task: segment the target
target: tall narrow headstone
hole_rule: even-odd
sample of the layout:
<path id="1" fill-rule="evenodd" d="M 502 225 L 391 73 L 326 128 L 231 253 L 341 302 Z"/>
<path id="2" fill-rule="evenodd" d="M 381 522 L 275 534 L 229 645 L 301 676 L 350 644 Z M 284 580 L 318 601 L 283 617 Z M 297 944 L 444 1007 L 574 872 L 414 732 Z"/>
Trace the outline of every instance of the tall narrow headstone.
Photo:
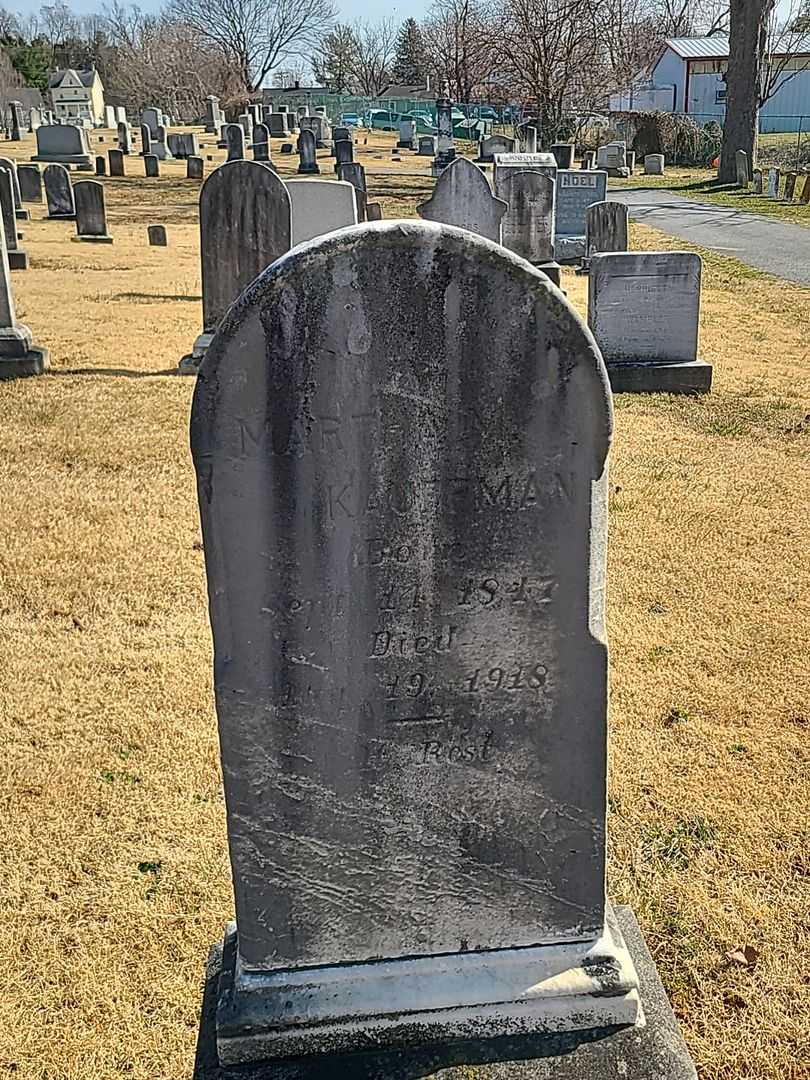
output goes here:
<path id="1" fill-rule="evenodd" d="M 22 202 L 37 203 L 43 203 L 42 176 L 39 167 L 35 165 L 19 165 L 17 170 Z"/>
<path id="2" fill-rule="evenodd" d="M 206 110 L 204 127 L 207 134 L 218 133 L 222 122 L 220 106 L 218 97 L 214 95 L 209 95 L 206 99 Z"/>
<path id="3" fill-rule="evenodd" d="M 321 172 L 317 162 L 316 149 L 316 140 L 315 133 L 309 129 L 301 129 L 298 139 L 299 163 L 297 172 L 300 174 L 317 174 Z"/>
<path id="4" fill-rule="evenodd" d="M 417 212 L 423 219 L 456 226 L 485 237 L 497 243 L 501 242 L 501 223 L 508 208 L 506 202 L 493 196 L 486 176 L 475 164 L 463 157 L 458 157 L 438 176 L 431 199 L 417 206 Z"/>
<path id="5" fill-rule="evenodd" d="M 146 124 L 140 126 L 141 144 L 141 156 L 145 157 L 152 153 L 152 139 L 150 127 Z"/>
<path id="6" fill-rule="evenodd" d="M 554 180 L 540 173 L 511 171 L 500 190 L 509 207 L 503 223 L 503 245 L 517 254 L 540 267 L 558 284 L 560 280 L 559 268 L 554 260 L 555 212 L 556 189 Z"/>
<path id="7" fill-rule="evenodd" d="M 9 104 L 10 120 L 11 120 L 9 138 L 13 141 L 20 141 L 22 138 L 22 129 L 23 125 L 22 114 L 23 107 L 21 102 L 12 100 Z"/>
<path id="8" fill-rule="evenodd" d="M 225 137 L 227 148 L 227 162 L 242 160 L 245 158 L 245 141 L 244 130 L 242 126 L 238 124 L 227 124 L 225 128 Z"/>
<path id="9" fill-rule="evenodd" d="M 14 206 L 14 197 L 11 173 L 6 170 L 0 168 L 0 211 L 2 217 L 10 270 L 28 270 L 29 262 L 27 252 L 20 246 L 18 237 Z"/>
<path id="10" fill-rule="evenodd" d="M 399 136 L 397 144 L 397 148 L 402 149 L 416 150 L 416 121 L 411 118 L 399 121 Z"/>
<path id="11" fill-rule="evenodd" d="M 790 171 L 786 173 L 784 194 L 783 197 L 784 201 L 789 203 L 793 201 L 795 192 L 798 175 L 795 171 Z"/>
<path id="12" fill-rule="evenodd" d="M 128 123 L 127 119 L 126 108 L 123 106 L 115 106 L 115 116 L 116 124 L 121 123 Z"/>
<path id="13" fill-rule="evenodd" d="M 123 154 L 128 155 L 131 153 L 131 133 L 128 123 L 118 123 L 117 128 L 118 148 Z"/>
<path id="14" fill-rule="evenodd" d="M 810 174 L 806 174 L 804 181 L 804 185 L 802 190 L 801 201 L 804 205 L 810 204 Z"/>
<path id="15" fill-rule="evenodd" d="M 288 191 L 275 172 L 264 164 L 246 160 L 229 162 L 214 170 L 204 182 L 200 195 L 200 237 L 203 307 L 203 333 L 196 339 L 191 353 L 180 361 L 180 371 L 195 375 L 216 327 L 230 305 L 247 285 L 291 247 L 291 206 Z"/>
<path id="16" fill-rule="evenodd" d="M 13 159 L 0 157 L 0 169 L 8 172 L 11 179 L 13 197 L 14 201 L 14 214 L 16 219 L 25 221 L 30 219 L 30 212 L 22 207 L 22 202 L 17 169 L 17 164 Z"/>
<path id="17" fill-rule="evenodd" d="M 74 240 L 109 244 L 114 241 L 107 231 L 104 191 L 104 186 L 96 180 L 84 180 L 76 183 L 73 188 L 76 208 L 76 217 L 77 235 Z"/>
<path id="18" fill-rule="evenodd" d="M 227 935 L 216 1017 L 218 1057 L 223 1066 L 322 1054 L 324 1076 L 354 1075 L 341 1053 L 533 1034 L 546 1076 L 576 1048 L 577 1076 L 601 1076 L 584 1061 L 593 1040 L 616 1050 L 600 1075 L 648 1080 L 689 1075 L 670 1067 L 677 1035 L 666 1019 L 660 1056 L 626 1049 L 646 1037 L 636 970 L 605 894 L 607 659 L 604 620 L 607 472 L 612 407 L 602 358 L 577 313 L 533 268 L 479 237 L 431 223 L 397 221 L 339 233 L 296 250 L 254 282 L 224 319 L 207 355 L 194 396 L 192 434 L 214 643 L 214 674 L 237 920 Z M 511 1049 L 493 1041 L 490 1058 Z"/>
<path id="19" fill-rule="evenodd" d="M 649 392 L 694 393 L 709 392 L 713 368 L 697 358 L 702 263 L 699 255 L 683 252 L 594 254 L 590 261 L 588 317 L 590 326 L 605 360 L 613 392 Z"/>
<path id="20" fill-rule="evenodd" d="M 597 162 L 597 155 L 595 151 L 586 151 L 583 155 L 581 161 L 581 169 L 586 170 L 595 169 Z"/>
<path id="21" fill-rule="evenodd" d="M 367 187 L 364 165 L 353 161 L 338 166 L 338 180 L 350 183 L 355 188 L 357 208 L 358 221 L 363 223 L 366 219 Z"/>
<path id="22" fill-rule="evenodd" d="M 122 150 L 111 149 L 108 151 L 109 167 L 109 172 L 111 177 L 121 177 L 125 176 L 125 164 L 124 153 Z"/>
<path id="23" fill-rule="evenodd" d="M 256 123 L 253 129 L 253 159 L 256 161 L 266 162 L 270 161 L 270 154 L 269 129 L 262 123 Z"/>
<path id="24" fill-rule="evenodd" d="M 69 171 L 63 164 L 51 164 L 46 166 L 43 174 L 43 178 L 48 209 L 48 219 L 72 220 L 75 216 L 75 204 Z"/>
<path id="25" fill-rule="evenodd" d="M 141 118 L 141 125 L 148 127 L 151 139 L 158 139 L 160 126 L 164 126 L 163 115 L 160 109 L 149 107 L 143 110 Z"/>
<path id="26" fill-rule="evenodd" d="M 145 177 L 150 178 L 157 178 L 160 174 L 160 160 L 158 156 L 154 154 L 144 156 Z"/>
<path id="27" fill-rule="evenodd" d="M 237 121 L 242 128 L 244 133 L 246 142 L 250 142 L 252 134 L 252 116 L 248 113 L 243 113 L 238 116 Z"/>
<path id="28" fill-rule="evenodd" d="M 17 322 L 10 277 L 10 267 L 6 239 L 6 230 L 4 226 L 0 228 L 0 380 L 41 374 L 49 368 L 49 350 L 34 346 L 30 328 Z M 12 217 L 12 226 L 17 230 Z"/>
<path id="29" fill-rule="evenodd" d="M 629 218 L 627 206 L 621 202 L 605 201 L 593 204 L 588 209 L 586 219 L 586 258 L 601 252 L 627 252 L 629 244 Z"/>
<path id="30" fill-rule="evenodd" d="M 736 180 L 737 186 L 747 190 L 749 183 L 749 161 L 747 152 L 744 150 L 737 150 L 735 156 Z"/>
<path id="31" fill-rule="evenodd" d="M 335 160 L 334 171 L 338 173 L 341 165 L 353 162 L 353 141 L 349 138 L 335 140 L 334 146 L 335 150 Z"/>
<path id="32" fill-rule="evenodd" d="M 115 129 L 117 124 L 115 112 L 115 107 L 111 105 L 104 105 L 104 126 L 108 129 Z"/>
<path id="33" fill-rule="evenodd" d="M 95 176 L 106 176 L 107 172 L 107 159 L 102 155 L 97 155 L 95 161 Z"/>
<path id="34" fill-rule="evenodd" d="M 768 170 L 768 196 L 773 199 L 778 199 L 779 187 L 781 173 L 779 168 L 773 167 Z"/>
<path id="35" fill-rule="evenodd" d="M 763 195 L 763 174 L 761 169 L 755 169 L 753 172 L 754 194 Z"/>
<path id="36" fill-rule="evenodd" d="M 519 129 L 519 136 L 520 152 L 523 153 L 533 154 L 537 153 L 537 131 L 536 127 L 530 124 L 526 124 Z"/>
<path id="37" fill-rule="evenodd" d="M 443 97 L 436 101 L 437 152 L 433 165 L 434 174 L 437 174 L 455 159 L 456 153 L 454 142 L 453 111 L 453 103 L 449 98 Z"/>
<path id="38" fill-rule="evenodd" d="M 202 180 L 204 175 L 204 162 L 201 156 L 189 156 L 187 159 L 187 168 L 186 179 Z"/>

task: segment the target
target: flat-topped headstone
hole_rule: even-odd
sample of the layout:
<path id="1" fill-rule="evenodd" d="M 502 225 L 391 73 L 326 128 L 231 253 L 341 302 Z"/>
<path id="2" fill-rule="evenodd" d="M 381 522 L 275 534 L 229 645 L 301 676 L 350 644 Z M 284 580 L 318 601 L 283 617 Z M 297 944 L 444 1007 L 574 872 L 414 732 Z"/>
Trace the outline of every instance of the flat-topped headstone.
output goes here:
<path id="1" fill-rule="evenodd" d="M 462 228 L 498 243 L 501 241 L 501 224 L 508 207 L 505 201 L 493 196 L 486 176 L 475 164 L 463 157 L 458 157 L 437 177 L 432 197 L 415 208 L 421 218 Z"/>
<path id="2" fill-rule="evenodd" d="M 435 104 L 437 140 L 437 153 L 433 165 L 434 174 L 438 174 L 442 169 L 446 167 L 455 159 L 456 153 L 454 142 L 453 102 L 448 98 L 438 98 Z"/>
<path id="3" fill-rule="evenodd" d="M 27 270 L 29 266 L 28 254 L 19 243 L 15 213 L 14 197 L 12 175 L 8 170 L 0 169 L 0 212 L 5 235 L 5 239 L 10 270 Z"/>
<path id="4" fill-rule="evenodd" d="M 144 156 L 145 177 L 150 178 L 155 178 L 160 176 L 160 158 L 155 154 L 149 154 Z"/>
<path id="5" fill-rule="evenodd" d="M 505 136 L 496 134 L 479 139 L 478 161 L 484 163 L 492 163 L 496 154 L 501 154 L 514 153 L 516 149 L 516 140 Z"/>
<path id="6" fill-rule="evenodd" d="M 737 150 L 735 156 L 735 166 L 737 186 L 747 190 L 749 183 L 750 176 L 749 171 L 749 159 L 746 150 Z"/>
<path id="7" fill-rule="evenodd" d="M 297 172 L 300 174 L 320 174 L 320 168 L 317 162 L 315 133 L 311 129 L 305 128 L 300 131 L 298 139 L 299 163 Z"/>
<path id="8" fill-rule="evenodd" d="M 123 177 L 125 174 L 125 161 L 123 151 L 114 149 L 108 150 L 109 167 L 110 177 Z"/>
<path id="9" fill-rule="evenodd" d="M 30 329 L 17 321 L 11 285 L 9 256 L 6 241 L 6 228 L 3 220 L 0 229 L 0 380 L 42 374 L 49 366 L 48 350 L 35 346 Z M 12 217 L 11 222 L 16 239 L 16 220 Z"/>
<path id="10" fill-rule="evenodd" d="M 237 121 L 242 128 L 247 142 L 251 141 L 253 121 L 252 115 L 248 113 L 243 113 L 238 116 Z"/>
<path id="11" fill-rule="evenodd" d="M 166 228 L 163 224 L 156 224 L 147 226 L 148 241 L 150 246 L 157 246 L 166 247 L 168 242 Z"/>
<path id="12" fill-rule="evenodd" d="M 586 257 L 602 252 L 627 252 L 629 244 L 629 214 L 626 204 L 612 201 L 596 202 L 588 208 L 586 215 Z"/>
<path id="13" fill-rule="evenodd" d="M 111 105 L 104 105 L 104 126 L 108 129 L 115 129 L 117 123 L 115 113 L 115 107 Z"/>
<path id="14" fill-rule="evenodd" d="M 91 170 L 93 166 L 93 160 L 90 151 L 86 131 L 69 124 L 55 124 L 40 126 L 36 131 L 37 147 L 37 154 L 32 157 L 32 161 L 38 161 L 77 165 Z"/>
<path id="15" fill-rule="evenodd" d="M 570 143 L 554 143 L 549 148 L 555 159 L 560 170 L 569 170 L 573 168 L 574 160 L 574 145 Z"/>
<path id="16" fill-rule="evenodd" d="M 334 171 L 338 173 L 341 165 L 347 164 L 353 162 L 353 143 L 351 139 L 336 139 L 334 144 L 335 154 L 335 160 Z"/>
<path id="17" fill-rule="evenodd" d="M 262 123 L 256 123 L 253 129 L 253 140 L 252 145 L 254 161 L 266 162 L 270 161 L 270 133 L 268 127 Z"/>
<path id="18" fill-rule="evenodd" d="M 536 265 L 552 263 L 554 259 L 555 215 L 556 190 L 554 179 L 537 172 L 524 172 L 512 170 L 504 177 L 500 190 L 508 205 L 508 211 L 503 222 L 503 245 Z M 559 270 L 555 275 L 559 284 Z"/>
<path id="19" fill-rule="evenodd" d="M 74 240 L 109 244 L 114 241 L 107 231 L 104 191 L 104 186 L 96 180 L 81 180 L 72 187 L 75 199 L 77 235 Z"/>
<path id="20" fill-rule="evenodd" d="M 288 124 L 288 118 L 286 112 L 275 112 L 269 114 L 265 122 L 268 123 L 271 136 L 277 138 L 287 138 L 290 134 L 290 130 Z"/>
<path id="21" fill-rule="evenodd" d="M 117 125 L 117 132 L 118 148 L 122 153 L 127 155 L 131 153 L 131 132 L 128 124 L 124 122 Z"/>
<path id="22" fill-rule="evenodd" d="M 416 132 L 417 128 L 416 121 L 412 119 L 399 120 L 399 137 L 397 143 L 397 148 L 415 150 L 416 148 Z"/>
<path id="23" fill-rule="evenodd" d="M 245 135 L 243 127 L 238 124 L 227 124 L 225 127 L 225 138 L 227 150 L 227 162 L 245 159 Z"/>
<path id="24" fill-rule="evenodd" d="M 265 268 L 290 249 L 291 243 L 291 204 L 287 188 L 275 172 L 265 164 L 246 160 L 227 162 L 213 171 L 203 183 L 200 194 L 200 239 L 203 310 L 203 330 L 194 343 L 191 353 L 180 361 L 180 372 L 191 374 L 196 373 L 216 327 L 233 301 Z"/>
<path id="25" fill-rule="evenodd" d="M 607 655 L 604 628 L 607 474 L 612 409 L 604 366 L 590 334 L 566 299 L 527 263 L 466 230 L 402 220 L 339 232 L 296 249 L 255 280 L 226 315 L 208 351 L 195 393 L 192 430 L 214 646 L 215 684 L 236 908 L 218 1004 L 218 1052 L 222 1064 L 406 1046 L 464 1038 L 637 1024 L 641 1019 L 635 971 L 605 901 Z"/>
<path id="26" fill-rule="evenodd" d="M 18 173 L 18 167 L 16 162 L 12 159 L 4 157 L 0 157 L 0 168 L 8 172 L 11 178 L 15 217 L 18 220 L 28 221 L 31 213 L 28 210 L 23 208 Z"/>
<path id="27" fill-rule="evenodd" d="M 48 218 L 71 220 L 75 217 L 75 204 L 69 171 L 66 167 L 60 164 L 50 164 L 44 168 L 43 179 L 48 210 Z"/>
<path id="28" fill-rule="evenodd" d="M 204 162 L 201 156 L 188 156 L 186 164 L 186 179 L 202 180 L 204 175 Z"/>
<path id="29" fill-rule="evenodd" d="M 19 165 L 17 170 L 22 202 L 37 203 L 43 203 L 42 173 L 37 165 Z"/>
<path id="30" fill-rule="evenodd" d="M 357 207 L 354 187 L 347 182 L 312 179 L 293 179 L 286 183 L 291 205 L 291 247 L 334 230 L 358 224 Z"/>
<path id="31" fill-rule="evenodd" d="M 126 108 L 123 106 L 115 106 L 115 116 L 116 124 L 121 123 L 127 123 L 127 119 Z"/>
<path id="32" fill-rule="evenodd" d="M 588 304 L 589 324 L 605 360 L 614 392 L 648 391 L 678 393 L 698 393 L 710 390 L 712 368 L 697 357 L 702 263 L 698 254 L 683 252 L 597 253 L 590 258 Z"/>
<path id="33" fill-rule="evenodd" d="M 520 152 L 524 153 L 533 154 L 537 152 L 537 128 L 533 125 L 527 124 L 522 126 L 518 130 L 518 137 Z"/>
<path id="34" fill-rule="evenodd" d="M 595 151 L 585 151 L 582 157 L 580 167 L 583 170 L 587 170 L 596 168 L 597 155 Z"/>
<path id="35" fill-rule="evenodd" d="M 607 172 L 592 170 L 559 169 L 556 178 L 556 212 L 555 257 L 559 261 L 569 261 L 579 260 L 585 255 L 588 208 L 595 203 L 605 201 L 607 190 Z"/>
<path id="36" fill-rule="evenodd" d="M 645 175 L 664 175 L 665 169 L 665 159 L 663 154 L 649 154 L 644 156 L 644 171 Z"/>
<path id="37" fill-rule="evenodd" d="M 214 95 L 210 95 L 206 98 L 205 109 L 204 131 L 209 134 L 217 134 L 222 124 L 222 119 L 220 105 L 220 99 Z"/>

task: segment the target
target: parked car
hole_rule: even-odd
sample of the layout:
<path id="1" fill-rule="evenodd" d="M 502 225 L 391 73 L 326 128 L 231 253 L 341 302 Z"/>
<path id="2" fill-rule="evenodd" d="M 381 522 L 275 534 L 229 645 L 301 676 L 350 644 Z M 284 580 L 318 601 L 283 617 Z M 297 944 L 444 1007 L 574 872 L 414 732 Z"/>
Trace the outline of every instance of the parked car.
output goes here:
<path id="1" fill-rule="evenodd" d="M 338 126 L 357 127 L 364 127 L 364 120 L 357 113 L 345 113 L 340 116 L 340 122 Z"/>
<path id="2" fill-rule="evenodd" d="M 378 109 L 369 111 L 366 116 L 367 126 L 373 129 L 387 131 L 394 131 L 398 129 L 400 114 L 392 111 Z"/>

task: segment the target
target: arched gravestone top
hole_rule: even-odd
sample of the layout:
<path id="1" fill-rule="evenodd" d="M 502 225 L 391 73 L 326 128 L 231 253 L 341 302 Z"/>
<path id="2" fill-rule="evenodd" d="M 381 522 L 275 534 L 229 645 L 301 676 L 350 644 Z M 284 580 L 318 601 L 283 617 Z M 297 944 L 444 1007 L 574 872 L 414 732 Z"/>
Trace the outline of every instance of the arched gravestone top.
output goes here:
<path id="1" fill-rule="evenodd" d="M 274 170 L 263 163 L 241 160 L 226 163 L 211 173 L 202 186 L 200 194 L 200 224 L 204 330 L 211 331 L 245 287 L 291 246 L 291 208 L 289 194 Z"/>
<path id="2" fill-rule="evenodd" d="M 350 228 L 297 247 L 262 274 L 231 307 L 206 353 L 195 392 L 191 426 L 215 649 L 215 679 L 242 965 L 251 970 L 594 939 L 603 929 L 604 909 L 607 660 L 603 628 L 607 456 L 612 407 L 604 365 L 591 334 L 564 296 L 530 265 L 498 246 L 451 226 L 399 221 Z"/>
<path id="3" fill-rule="evenodd" d="M 421 218 L 464 228 L 495 242 L 501 242 L 501 222 L 508 209 L 508 203 L 493 196 L 487 178 L 479 168 L 466 158 L 460 157 L 455 160 L 439 175 L 431 198 L 417 206 L 417 212 Z"/>

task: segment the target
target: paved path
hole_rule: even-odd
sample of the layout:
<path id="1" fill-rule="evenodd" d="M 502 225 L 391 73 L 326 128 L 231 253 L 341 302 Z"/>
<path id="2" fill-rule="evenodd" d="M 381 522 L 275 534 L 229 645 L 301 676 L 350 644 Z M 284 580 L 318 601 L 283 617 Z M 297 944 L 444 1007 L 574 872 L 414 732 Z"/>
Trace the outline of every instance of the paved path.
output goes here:
<path id="1" fill-rule="evenodd" d="M 787 280 L 810 286 L 810 228 L 725 207 L 703 204 L 663 190 L 646 188 L 616 188 L 608 190 L 608 198 L 626 203 L 634 220 L 654 227 L 668 234 L 737 259 L 746 264 Z"/>

